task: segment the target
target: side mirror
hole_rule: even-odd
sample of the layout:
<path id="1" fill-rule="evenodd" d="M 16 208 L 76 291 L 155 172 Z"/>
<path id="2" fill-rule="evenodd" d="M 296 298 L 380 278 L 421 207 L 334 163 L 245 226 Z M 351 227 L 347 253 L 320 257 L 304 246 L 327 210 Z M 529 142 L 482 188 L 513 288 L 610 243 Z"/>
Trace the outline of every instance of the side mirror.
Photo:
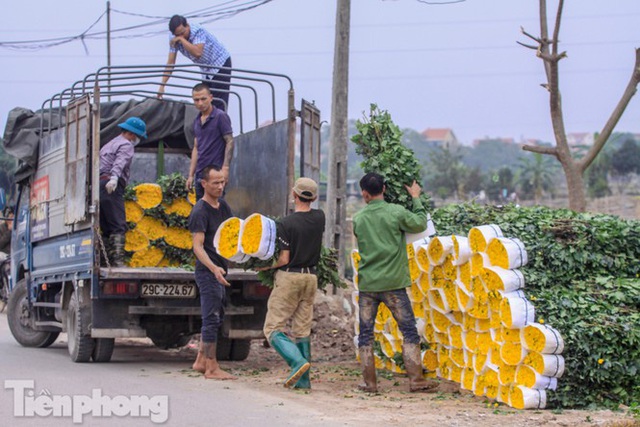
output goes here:
<path id="1" fill-rule="evenodd" d="M 6 193 L 4 189 L 5 188 L 0 188 L 0 211 L 4 211 L 5 207 L 6 207 Z"/>

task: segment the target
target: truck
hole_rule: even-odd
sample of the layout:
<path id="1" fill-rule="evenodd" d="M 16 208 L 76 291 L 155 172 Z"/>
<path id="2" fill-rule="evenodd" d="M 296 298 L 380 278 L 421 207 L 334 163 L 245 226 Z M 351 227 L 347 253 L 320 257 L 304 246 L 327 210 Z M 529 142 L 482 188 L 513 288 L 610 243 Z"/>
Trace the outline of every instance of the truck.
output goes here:
<path id="1" fill-rule="evenodd" d="M 49 347 L 62 332 L 68 335 L 68 351 L 72 362 L 109 362 L 112 356 L 116 338 L 148 337 L 157 347 L 168 348 L 185 345 L 201 328 L 200 303 L 193 272 L 187 268 L 146 268 L 114 267 L 100 257 L 104 249 L 99 228 L 99 148 L 120 133 L 116 125 L 132 115 L 146 120 L 149 138 L 136 146 L 131 169 L 131 182 L 155 182 L 159 176 L 177 172 L 187 175 L 193 142 L 192 123 L 198 112 L 190 101 L 193 86 L 202 81 L 200 70 L 190 65 L 175 65 L 171 81 L 162 100 L 155 96 L 165 65 L 113 66 L 101 68 L 45 100 L 37 112 L 17 107 L 10 112 L 5 131 L 4 149 L 19 160 L 13 205 L 15 216 L 12 232 L 11 260 L 7 316 L 11 333 L 18 343 L 27 347 Z M 225 198 L 236 216 L 243 218 L 255 212 L 274 217 L 283 216 L 290 211 L 290 192 L 296 175 L 320 178 L 320 113 L 313 103 L 303 100 L 297 110 L 292 80 L 287 75 L 244 69 L 232 69 L 229 113 L 234 127 L 234 151 Z M 232 265 L 226 279 L 232 284 L 227 290 L 224 322 L 221 328 L 217 350 L 219 360 L 243 360 L 249 355 L 251 339 L 263 339 L 262 330 L 270 289 L 262 285 L 255 272 Z"/>

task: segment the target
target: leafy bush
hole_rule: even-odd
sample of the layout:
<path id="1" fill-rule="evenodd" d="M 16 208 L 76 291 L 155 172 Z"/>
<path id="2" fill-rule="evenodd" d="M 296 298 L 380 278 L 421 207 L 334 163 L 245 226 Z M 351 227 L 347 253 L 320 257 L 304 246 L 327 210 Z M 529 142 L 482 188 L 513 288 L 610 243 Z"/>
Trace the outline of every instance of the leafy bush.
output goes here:
<path id="1" fill-rule="evenodd" d="M 617 408 L 620 404 L 629 405 L 640 401 L 640 265 L 640 222 L 620 219 L 614 216 L 551 209 L 543 207 L 524 208 L 511 205 L 500 208 L 463 204 L 443 207 L 434 213 L 434 222 L 440 235 L 454 234 L 463 235 L 473 226 L 492 223 L 498 224 L 506 236 L 521 238 L 528 252 L 530 262 L 522 268 L 526 281 L 525 289 L 528 296 L 535 297 L 536 316 L 560 331 L 565 341 L 566 370 L 555 393 L 549 393 L 548 406 L 577 407 L 602 407 Z"/>

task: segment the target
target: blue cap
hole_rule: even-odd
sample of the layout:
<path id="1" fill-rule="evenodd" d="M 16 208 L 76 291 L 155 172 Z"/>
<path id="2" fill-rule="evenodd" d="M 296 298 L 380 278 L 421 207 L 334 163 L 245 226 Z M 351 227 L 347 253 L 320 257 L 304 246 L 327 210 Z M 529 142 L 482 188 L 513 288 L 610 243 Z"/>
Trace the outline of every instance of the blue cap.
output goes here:
<path id="1" fill-rule="evenodd" d="M 142 138 L 147 138 L 146 128 L 146 124 L 143 120 L 138 117 L 129 117 L 125 122 L 118 124 L 119 127 L 125 130 L 129 131 Z"/>

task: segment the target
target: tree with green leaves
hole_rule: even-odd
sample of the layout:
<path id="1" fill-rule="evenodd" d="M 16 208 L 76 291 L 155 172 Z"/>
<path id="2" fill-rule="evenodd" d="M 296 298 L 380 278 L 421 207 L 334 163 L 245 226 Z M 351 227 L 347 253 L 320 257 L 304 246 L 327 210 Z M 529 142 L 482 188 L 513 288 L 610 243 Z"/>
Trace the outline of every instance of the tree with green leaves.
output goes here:
<path id="1" fill-rule="evenodd" d="M 464 198 L 464 188 L 469 171 L 462 161 L 462 154 L 459 148 L 448 149 L 443 147 L 439 147 L 432 152 L 427 168 L 427 172 L 429 188 L 435 189 L 439 195 L 449 196 L 452 195 L 459 200 Z"/>
<path id="2" fill-rule="evenodd" d="M 526 195 L 530 191 L 533 193 L 535 204 L 539 204 L 544 192 L 552 190 L 555 172 L 555 165 L 550 158 L 546 157 L 539 153 L 534 153 L 532 157 L 523 158 L 520 162 L 518 173 L 518 182 Z"/>

